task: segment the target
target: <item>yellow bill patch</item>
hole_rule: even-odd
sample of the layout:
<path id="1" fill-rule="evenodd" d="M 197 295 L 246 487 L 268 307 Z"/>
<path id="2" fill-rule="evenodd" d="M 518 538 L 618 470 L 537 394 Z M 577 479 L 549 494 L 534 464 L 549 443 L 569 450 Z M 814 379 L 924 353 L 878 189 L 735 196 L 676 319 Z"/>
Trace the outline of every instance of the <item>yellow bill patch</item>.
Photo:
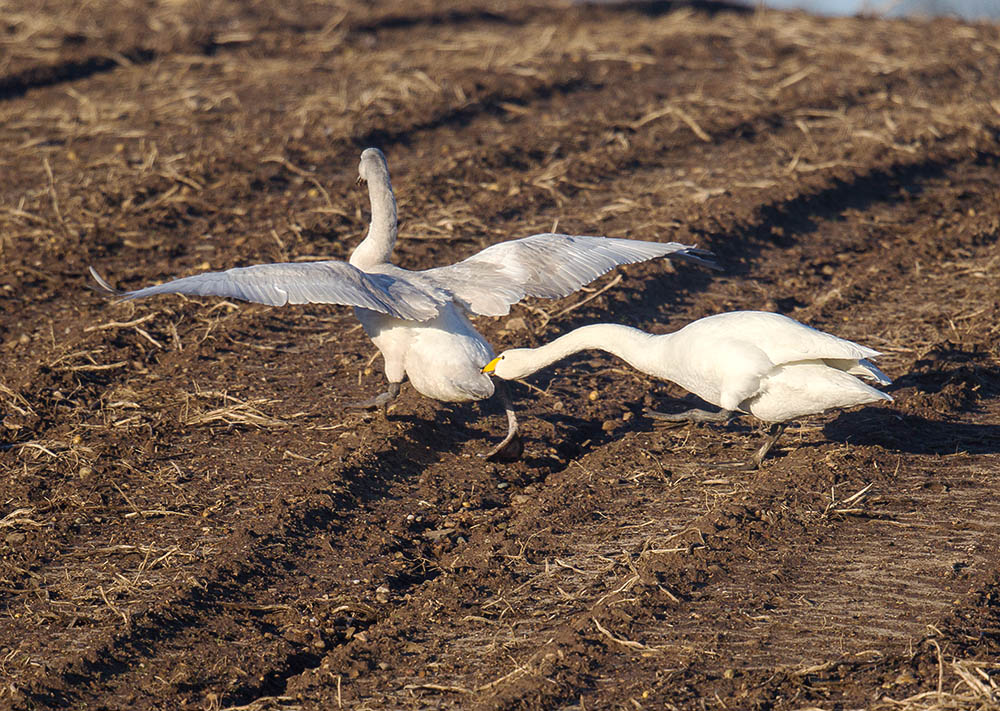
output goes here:
<path id="1" fill-rule="evenodd" d="M 494 372 L 496 365 L 500 359 L 499 355 L 485 365 L 481 370 L 482 373 L 487 374 L 491 374 Z"/>

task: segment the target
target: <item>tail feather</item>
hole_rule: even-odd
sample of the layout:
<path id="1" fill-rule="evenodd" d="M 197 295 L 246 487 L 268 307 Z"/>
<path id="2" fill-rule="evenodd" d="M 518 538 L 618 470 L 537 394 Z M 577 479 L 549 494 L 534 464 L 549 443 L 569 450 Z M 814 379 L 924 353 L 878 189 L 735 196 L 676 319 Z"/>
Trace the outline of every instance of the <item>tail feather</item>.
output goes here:
<path id="1" fill-rule="evenodd" d="M 853 359 L 835 358 L 824 358 L 823 361 L 827 366 L 841 370 L 851 375 L 874 381 L 882 385 L 889 385 L 892 381 L 876 365 L 866 358 Z"/>
<path id="2" fill-rule="evenodd" d="M 711 251 L 695 247 L 691 247 L 668 255 L 666 256 L 672 261 L 680 261 L 698 265 L 717 271 L 724 271 L 724 269 L 715 259 L 716 255 Z"/>
<path id="3" fill-rule="evenodd" d="M 122 296 L 125 292 L 112 286 L 97 272 L 93 266 L 89 266 L 89 270 L 91 275 L 97 283 L 97 286 L 90 286 L 91 289 L 113 296 Z"/>
<path id="4" fill-rule="evenodd" d="M 865 358 L 859 361 L 856 367 L 846 371 L 853 375 L 857 375 L 870 380 L 873 380 L 882 385 L 889 385 L 892 381 L 873 363 Z"/>

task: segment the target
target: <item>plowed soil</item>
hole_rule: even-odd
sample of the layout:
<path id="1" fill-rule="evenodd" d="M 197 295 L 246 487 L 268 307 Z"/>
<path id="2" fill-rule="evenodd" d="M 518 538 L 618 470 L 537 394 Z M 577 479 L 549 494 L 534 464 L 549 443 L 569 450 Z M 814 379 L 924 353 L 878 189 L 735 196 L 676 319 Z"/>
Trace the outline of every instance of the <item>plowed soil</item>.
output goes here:
<path id="1" fill-rule="evenodd" d="M 797 14 L 651 1 L 597 6 L 537 2 L 341 3 L 310 1 L 96 2 L 6 2 L 0 74 L 0 708 L 129 709 L 657 709 L 1000 708 L 1000 287 L 1000 28 L 942 20 L 823 19 Z M 643 416 L 644 406 L 680 409 L 690 397 L 600 354 L 582 354 L 513 387 L 527 442 L 523 462 L 491 465 L 480 457 L 505 431 L 494 405 L 444 405 L 406 387 L 386 417 L 345 411 L 344 404 L 382 390 L 381 360 L 345 307 L 266 307 L 200 297 L 116 304 L 87 289 L 89 264 L 128 289 L 199 271 L 273 261 L 347 257 L 367 228 L 367 194 L 354 183 L 360 150 L 374 144 L 387 153 L 403 219 L 396 261 L 413 269 L 453 262 L 501 240 L 547 231 L 691 242 L 716 251 L 724 273 L 653 262 L 620 269 L 563 301 L 526 300 L 505 318 L 476 321 L 496 348 L 540 344 L 576 326 L 609 319 L 663 333 L 704 315 L 732 309 L 769 309 L 879 349 L 895 403 L 817 416 L 793 425 L 760 471 L 734 474 L 707 464 L 749 456 L 761 442 L 753 421 L 664 429 Z"/>

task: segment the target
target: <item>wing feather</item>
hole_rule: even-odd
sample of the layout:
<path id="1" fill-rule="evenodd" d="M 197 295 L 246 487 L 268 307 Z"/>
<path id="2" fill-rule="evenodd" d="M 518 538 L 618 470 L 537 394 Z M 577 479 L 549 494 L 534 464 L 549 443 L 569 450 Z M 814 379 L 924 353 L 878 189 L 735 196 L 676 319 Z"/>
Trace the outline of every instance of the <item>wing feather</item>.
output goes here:
<path id="1" fill-rule="evenodd" d="M 526 297 L 559 298 L 566 296 L 617 266 L 663 257 L 680 258 L 712 265 L 710 253 L 677 243 L 662 243 L 614 238 L 543 233 L 494 245 L 456 264 L 427 270 L 418 274 L 440 288 L 449 291 L 469 312 L 490 316 L 507 315 L 511 305 Z"/>
<path id="2" fill-rule="evenodd" d="M 117 292 L 91 268 L 91 272 L 103 290 L 117 293 L 129 300 L 170 293 L 231 298 L 275 306 L 290 304 L 326 303 L 360 307 L 402 319 L 423 321 L 438 315 L 441 305 L 450 298 L 438 290 L 415 285 L 397 275 L 364 272 L 345 262 L 334 261 L 307 263 L 278 263 L 236 268 L 218 272 L 210 272 L 177 279 L 158 285 L 127 292 Z"/>

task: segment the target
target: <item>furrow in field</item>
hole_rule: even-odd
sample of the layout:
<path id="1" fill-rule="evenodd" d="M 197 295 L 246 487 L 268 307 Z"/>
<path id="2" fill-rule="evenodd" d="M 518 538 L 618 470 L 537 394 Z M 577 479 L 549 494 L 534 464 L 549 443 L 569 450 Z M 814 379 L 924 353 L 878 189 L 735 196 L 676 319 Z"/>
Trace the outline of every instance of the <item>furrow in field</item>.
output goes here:
<path id="1" fill-rule="evenodd" d="M 596 657 L 612 668 L 621 653 L 589 620 L 591 613 L 622 634 L 640 631 L 625 618 L 605 619 L 586 606 L 634 576 L 630 564 L 637 566 L 642 587 L 637 598 L 666 604 L 653 583 L 659 573 L 642 561 L 646 522 L 666 520 L 655 486 L 650 500 L 633 511 L 605 496 L 606 511 L 592 512 L 588 504 L 559 508 L 583 493 L 571 479 L 592 474 L 585 459 L 566 462 L 578 452 L 617 452 L 616 435 L 601 429 L 599 419 L 621 415 L 603 403 L 572 417 L 546 415 L 544 400 L 526 411 L 538 418 L 531 437 L 541 447 L 549 432 L 580 437 L 512 471 L 514 486 L 547 486 L 553 476 L 559 495 L 550 498 L 551 522 L 562 529 L 532 536 L 540 528 L 537 510 L 519 518 L 509 490 L 493 490 L 494 472 L 478 472 L 465 458 L 483 432 L 468 429 L 469 408 L 450 414 L 410 396 L 397 411 L 397 421 L 359 426 L 380 440 L 350 466 L 342 460 L 358 438 L 333 439 L 314 414 L 326 395 L 317 395 L 311 402 L 275 404 L 275 387 L 260 382 L 233 389 L 259 363 L 244 351 L 260 330 L 288 339 L 289 348 L 301 348 L 282 326 L 282 317 L 254 311 L 218 322 L 183 323 L 178 337 L 187 343 L 204 335 L 209 340 L 191 349 L 205 362 L 186 375 L 177 354 L 154 355 L 161 351 L 138 333 L 110 338 L 115 347 L 100 357 L 122 358 L 149 370 L 120 380 L 114 371 L 67 371 L 57 376 L 42 367 L 26 378 L 22 395 L 43 414 L 33 427 L 34 445 L 18 451 L 25 478 L 17 480 L 34 510 L 28 515 L 52 525 L 56 541 L 38 542 L 27 563 L 5 571 L 9 609 L 20 611 L 5 635 L 30 646 L 25 682 L 39 702 L 105 702 L 109 694 L 150 705 L 160 694 L 188 695 L 200 703 L 206 693 L 235 704 L 291 688 L 329 693 L 331 668 L 351 676 L 349 694 L 381 694 L 377 687 L 390 670 L 378 669 L 376 659 L 389 648 L 383 640 L 405 631 L 416 640 L 438 628 L 398 630 L 393 620 L 424 605 L 433 608 L 437 594 L 455 592 L 485 608 L 470 614 L 494 622 L 487 636 L 475 627 L 481 620 L 468 620 L 454 630 L 478 656 L 512 654 L 520 659 L 513 677 L 487 687 L 512 702 L 525 694 L 569 700 L 593 684 L 586 668 L 563 671 L 550 695 L 543 667 L 559 670 L 559 662 L 531 656 L 526 650 L 551 636 L 583 641 L 586 651 L 610 645 Z M 913 256 L 929 259 L 933 267 L 914 279 L 938 279 L 955 299 L 971 301 L 968 313 L 931 315 L 918 335 L 920 349 L 946 346 L 950 316 L 968 315 L 981 306 L 975 294 L 955 292 L 947 277 L 965 269 L 990 271 L 986 265 L 997 235 L 986 219 L 975 234 L 949 233 L 946 219 L 942 237 L 911 248 L 893 227 L 872 226 L 871 217 L 926 208 L 913 195 L 936 188 L 945 198 L 982 213 L 988 211 L 983 199 L 940 190 L 940 182 L 952 181 L 976 194 L 987 183 L 990 137 L 972 127 L 932 137 L 911 135 L 852 166 L 851 156 L 831 147 L 843 125 L 871 132 L 867 106 L 848 108 L 842 119 L 825 115 L 815 123 L 806 111 L 825 97 L 846 97 L 847 104 L 870 99 L 878 84 L 867 79 L 852 94 L 807 91 L 786 104 L 791 112 L 798 111 L 797 121 L 778 121 L 771 136 L 747 126 L 761 125 L 770 130 L 776 115 L 712 124 L 711 108 L 684 111 L 696 124 L 711 129 L 709 142 L 691 139 L 693 129 L 675 115 L 668 131 L 658 131 L 656 119 L 622 132 L 619 121 L 600 116 L 580 125 L 580 166 L 554 166 L 544 151 L 564 128 L 544 126 L 528 140 L 528 166 L 512 165 L 514 152 L 502 153 L 493 171 L 510 184 L 525 170 L 537 196 L 493 211 L 490 224 L 519 227 L 539 216 L 559 216 L 568 195 L 584 210 L 612 205 L 608 195 L 635 195 L 636 185 L 647 205 L 621 203 L 604 225 L 623 230 L 640 210 L 652 223 L 637 230 L 641 236 L 673 229 L 671 207 L 682 205 L 690 234 L 705 236 L 728 257 L 752 260 L 767 280 L 755 295 L 750 286 L 734 280 L 717 282 L 685 276 L 688 302 L 678 312 L 685 320 L 715 306 L 727 293 L 735 305 L 769 305 L 772 302 L 837 325 L 842 316 L 877 303 L 887 284 L 862 287 L 850 284 L 850 274 L 897 261 L 910 269 Z M 375 130 L 399 137 L 423 125 L 413 149 L 401 145 L 403 185 L 411 188 L 443 181 L 444 168 L 421 177 L 418 159 L 499 120 L 496 111 L 512 101 L 524 101 L 528 109 L 557 111 L 585 108 L 588 100 L 608 97 L 603 83 L 566 92 L 560 83 L 524 82 L 485 91 L 463 113 L 462 102 L 442 103 L 442 110 L 426 123 L 388 122 Z M 657 533 L 666 539 L 694 520 L 712 524 L 718 533 L 766 523 L 756 514 L 712 514 L 730 501 L 752 499 L 759 493 L 779 502 L 775 489 L 795 485 L 789 473 L 775 482 L 754 479 L 749 490 L 732 481 L 678 483 L 681 500 Z M 673 205 L 663 197 L 673 189 L 663 183 L 662 170 L 672 160 L 649 150 L 673 145 L 687 158 L 702 154 L 717 165 L 722 155 L 735 166 L 768 146 L 769 137 L 785 142 L 776 148 L 774 170 L 765 177 L 773 185 L 735 189 L 760 192 L 763 207 L 756 214 L 726 206 L 746 202 L 746 192 L 724 193 L 730 181 L 721 171 L 683 178 L 674 189 L 691 192 Z M 359 356 L 363 341 L 357 335 L 340 344 L 345 360 L 330 379 L 322 339 L 307 343 L 302 354 L 290 351 L 259 359 L 277 370 L 260 371 L 262 376 L 280 384 L 315 379 L 317 388 L 348 392 L 364 359 Z M 938 405 L 937 386 L 960 398 L 944 405 L 949 413 L 961 412 L 966 402 L 990 396 L 990 385 L 974 389 L 981 373 L 931 359 L 914 380 L 902 382 Z M 688 534 L 684 545 L 695 562 L 687 573 L 686 563 L 666 567 L 676 575 L 673 592 L 691 595 L 699 575 L 711 582 L 715 565 L 724 579 L 733 569 L 756 570 L 738 543 L 724 543 L 713 558 Z M 345 567 L 389 581 L 389 594 L 377 612 L 370 612 L 374 578 L 363 583 L 368 598 L 352 593 L 352 585 L 328 573 L 316 579 L 310 571 L 361 541 L 385 546 L 374 559 L 349 558 Z M 903 425 L 885 420 L 862 451 L 885 447 L 886 438 L 909 439 L 911 426 L 943 443 L 942 426 L 914 399 Z M 747 448 L 743 435 L 697 431 L 664 475 L 650 459 L 637 464 L 639 478 L 682 476 L 701 446 L 723 436 L 738 452 Z M 657 267 L 639 267 L 628 272 L 644 280 L 646 296 L 627 302 L 633 320 L 640 325 L 662 319 L 662 290 L 651 285 Z M 486 607 L 482 587 L 511 592 L 525 582 L 536 596 L 551 595 L 564 606 L 538 603 L 502 615 L 503 602 Z M 900 330 L 872 325 L 885 320 L 892 301 L 871 310 L 864 323 L 850 322 L 844 330 L 879 335 L 891 346 L 906 347 Z M 581 547 L 571 534 L 575 521 L 617 516 L 625 527 L 600 529 L 604 540 Z M 943 87 L 959 85 L 961 72 L 951 75 L 932 63 L 890 87 L 895 91 L 914 90 L 918 78 Z M 50 670 L 28 662 L 49 657 L 71 638 L 98 650 L 84 665 L 70 661 L 77 648 L 64 647 L 66 662 L 56 661 Z M 414 529 L 405 516 L 420 510 L 413 500 L 426 496 L 430 481 L 439 489 L 438 510 Z M 865 465 L 834 449 L 835 472 L 819 475 L 816 492 Z M 607 315 L 609 304 L 622 306 L 617 295 L 595 301 L 557 326 Z M 607 386 L 608 371 L 589 372 L 562 391 L 580 398 L 593 386 Z M 959 443 L 993 452 L 989 424 L 961 431 Z M 478 147 L 459 161 L 474 179 L 489 177 L 476 163 L 488 163 L 492 147 Z M 219 658 L 219 667 L 203 670 L 184 669 L 185 650 Z M 155 586 L 171 576 L 192 580 L 165 600 L 155 600 Z M 193 257 L 186 247 L 171 246 L 150 261 L 158 273 L 169 273 L 175 250 Z M 806 520 L 802 511 L 778 515 L 775 532 L 795 532 Z M 597 140 L 598 133 L 617 130 L 628 145 L 622 151 L 605 151 Z M 231 410 L 213 426 L 179 425 L 177 421 L 206 416 L 214 407 Z M 455 663 L 459 684 L 490 684 L 474 668 Z M 147 451 L 135 452 L 125 435 L 138 426 L 150 433 Z M 259 460 L 271 469 L 268 482 L 233 462 Z M 858 441 L 850 417 L 828 431 L 843 440 Z M 511 531 L 527 548 L 490 542 L 491 532 Z M 188 498 L 184 483 L 200 476 L 217 482 Z M 426 214 L 437 198 L 408 198 L 412 214 Z M 655 90 L 655 82 L 641 71 L 631 88 L 638 92 Z M 109 430 L 94 454 L 86 427 Z M 118 401 L 119 415 L 95 417 L 87 412 Z M 53 297 L 64 321 L 77 316 L 64 297 Z M 636 435 L 639 440 L 660 452 L 665 435 Z M 166 320 L 150 335 L 163 343 L 171 342 Z M 960 152 L 978 149 L 985 165 L 970 164 Z M 799 152 L 811 139 L 824 146 L 810 157 Z M 443 260 L 459 252 L 459 245 L 446 244 L 438 251 Z M 815 544 L 821 554 L 833 555 L 825 533 Z M 209 383 L 223 395 L 194 395 L 193 391 Z M 895 355 L 899 365 L 916 365 L 917 354 Z M 170 670 L 162 687 L 148 669 Z M 808 266 L 805 276 L 789 265 L 789 256 Z M 349 669 L 354 652 L 372 661 Z M 539 678 L 521 689 L 513 682 L 525 675 Z M 971 332 L 963 346 L 974 347 L 984 336 Z M 795 454 L 784 456 L 775 467 L 795 465 Z M 932 605 L 925 589 L 912 605 Z M 136 422 L 128 402 L 154 403 L 138 409 Z M 837 522 L 836 530 L 853 531 L 854 521 Z M 414 651 L 414 664 L 427 662 L 426 651 Z M 634 612 L 628 613 L 654 628 L 659 623 Z M 791 76 L 792 67 L 774 68 L 775 75 Z M 450 425 L 443 438 L 433 418 Z M 118 616 L 131 628 L 115 634 Z M 600 78 L 600 59 L 586 66 Z M 617 576 L 614 586 L 601 587 L 609 573 Z M 77 695 L 59 697 L 72 681 Z M 217 548 L 226 548 L 225 560 L 213 560 Z M 454 522 L 468 502 L 471 515 Z M 559 648 L 573 658 L 573 641 Z M 419 689 L 421 678 L 401 673 Z M 968 181 L 964 172 L 980 175 L 980 183 Z M 36 196 L 39 202 L 52 199 L 44 189 Z M 391 687 L 402 701 L 410 691 Z M 14 535 L 32 528 L 22 520 Z M 239 245 L 218 251 L 227 258 Z M 71 363 L 88 367 L 87 355 Z M 297 431 L 300 422 L 308 423 L 304 437 Z M 641 122 L 642 109 L 627 119 Z M 832 229 L 846 220 L 852 229 Z M 72 631 L 89 624 L 93 632 Z M 243 423 L 227 424 L 225 420 L 244 418 Z M 837 102 L 822 105 L 834 113 Z"/>
<path id="2" fill-rule="evenodd" d="M 370 680 L 349 685 L 347 698 L 370 698 L 401 704 L 414 690 L 441 703 L 462 705 L 463 693 L 475 692 L 486 707 L 571 700 L 595 691 L 593 678 L 575 666 L 585 648 L 590 667 L 612 668 L 632 658 L 623 643 L 610 643 L 587 619 L 606 615 L 639 635 L 631 640 L 668 653 L 671 665 L 689 663 L 688 651 L 708 649 L 722 660 L 741 659 L 747 669 L 801 667 L 841 654 L 861 653 L 875 645 L 898 664 L 926 626 L 944 618 L 954 604 L 988 583 L 997 572 L 982 564 L 982 553 L 998 544 L 997 506 L 976 506 L 987 494 L 996 465 L 996 428 L 980 425 L 987 454 L 969 461 L 965 478 L 951 478 L 942 491 L 932 461 L 904 450 L 881 453 L 866 447 L 832 448 L 828 472 L 813 472 L 804 491 L 805 472 L 796 471 L 794 451 L 769 465 L 768 471 L 739 481 L 724 477 L 706 486 L 682 479 L 666 496 L 651 496 L 649 508 L 634 494 L 604 495 L 608 505 L 583 514 L 591 521 L 614 521 L 587 544 L 573 540 L 572 523 L 581 513 L 572 506 L 580 487 L 611 489 L 615 482 L 588 468 L 585 456 L 558 477 L 550 476 L 540 496 L 551 503 L 543 527 L 513 518 L 504 529 L 507 541 L 520 529 L 526 547 L 508 552 L 489 545 L 490 532 L 471 542 L 467 568 L 459 558 L 449 586 L 475 596 L 467 623 L 446 633 L 432 620 L 422 629 L 395 627 L 391 617 L 370 631 L 369 638 L 439 639 L 444 633 L 454 641 L 434 648 L 434 677 L 404 677 L 393 693 L 384 685 L 400 673 L 372 671 Z M 489 654 L 505 656 L 513 673 L 508 690 L 477 674 L 475 660 Z M 826 496 L 832 484 L 843 499 L 875 480 L 873 498 L 856 513 L 839 514 Z M 960 174 L 973 186 L 979 177 L 970 166 L 954 165 L 928 189 L 962 192 Z M 865 307 L 876 321 L 900 305 L 876 292 L 871 301 L 833 307 L 831 315 Z M 622 446 L 622 469 L 635 472 L 638 481 L 656 481 L 657 469 L 650 461 L 637 467 L 623 451 L 645 450 L 634 443 Z M 292 687 L 309 697 L 324 699 L 322 675 L 310 671 Z M 483 579 L 478 561 L 494 560 L 501 571 L 507 558 L 512 573 L 491 572 L 489 590 L 476 593 L 471 580 Z M 917 526 L 929 533 L 899 546 L 890 545 L 893 531 Z M 442 579 L 414 595 L 413 605 L 428 604 L 446 583 Z M 698 612 L 701 603 L 714 610 L 722 603 L 733 612 L 718 620 Z M 973 264 L 994 252 L 995 240 L 964 256 Z M 887 257 L 861 254 L 850 257 L 846 270 Z M 677 553 L 653 555 L 654 562 L 642 564 L 644 552 L 672 546 Z M 981 562 L 957 570 L 949 555 Z M 802 640 L 813 640 L 813 659 L 802 658 Z M 627 611 L 618 616 L 603 597 L 621 587 L 609 600 Z M 658 584 L 681 600 L 672 604 Z M 677 477 L 671 460 L 660 464 Z M 906 244 L 895 244 L 890 251 L 905 252 Z M 639 569 L 634 581 L 628 563 Z M 917 200 L 908 209 L 923 209 Z M 973 515 L 981 522 L 964 524 Z"/>

